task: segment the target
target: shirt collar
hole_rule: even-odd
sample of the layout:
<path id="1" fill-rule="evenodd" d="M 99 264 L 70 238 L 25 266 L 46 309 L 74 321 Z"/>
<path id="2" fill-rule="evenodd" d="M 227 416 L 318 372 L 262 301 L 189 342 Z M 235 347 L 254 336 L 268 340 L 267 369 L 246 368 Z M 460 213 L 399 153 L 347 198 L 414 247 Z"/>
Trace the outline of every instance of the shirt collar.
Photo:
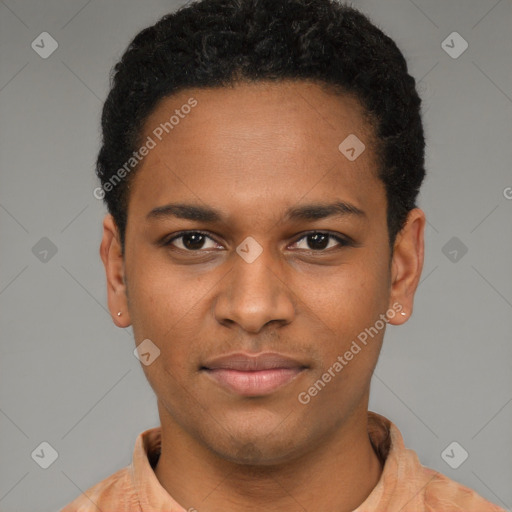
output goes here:
<path id="1" fill-rule="evenodd" d="M 385 489 L 387 495 L 392 494 L 400 474 L 410 474 L 421 467 L 415 453 L 405 448 L 402 436 L 397 427 L 389 420 L 383 416 L 368 410 L 368 434 L 373 447 L 383 466 L 383 470 L 378 483 L 364 502 L 353 512 L 360 512 L 370 510 L 376 510 L 381 504 Z M 156 464 L 161 448 L 161 427 L 155 427 L 142 432 L 136 439 L 132 462 L 130 468 L 133 485 L 138 497 L 143 512 L 149 512 L 155 510 L 166 510 L 170 512 L 184 512 L 183 508 L 173 499 L 161 485 L 154 472 L 152 465 Z"/>

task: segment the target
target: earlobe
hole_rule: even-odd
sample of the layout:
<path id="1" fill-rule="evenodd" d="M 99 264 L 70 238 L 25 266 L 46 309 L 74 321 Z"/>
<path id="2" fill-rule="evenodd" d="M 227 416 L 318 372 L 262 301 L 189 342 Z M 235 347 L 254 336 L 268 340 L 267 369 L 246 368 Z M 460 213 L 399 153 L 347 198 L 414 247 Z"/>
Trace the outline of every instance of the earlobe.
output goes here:
<path id="1" fill-rule="evenodd" d="M 103 262 L 106 274 L 108 307 L 114 322 L 117 326 L 125 328 L 131 324 L 127 304 L 128 306 L 124 271 L 124 259 L 120 242 L 119 233 L 113 217 L 108 213 L 103 220 L 103 234 L 100 249 L 100 256 Z"/>
<path id="2" fill-rule="evenodd" d="M 391 268 L 391 285 L 389 307 L 397 303 L 401 305 L 400 315 L 396 315 L 388 322 L 394 325 L 399 325 L 405 323 L 412 313 L 415 292 L 419 283 L 424 261 L 424 238 L 425 214 L 421 209 L 415 208 L 409 212 L 405 226 L 396 237 Z"/>

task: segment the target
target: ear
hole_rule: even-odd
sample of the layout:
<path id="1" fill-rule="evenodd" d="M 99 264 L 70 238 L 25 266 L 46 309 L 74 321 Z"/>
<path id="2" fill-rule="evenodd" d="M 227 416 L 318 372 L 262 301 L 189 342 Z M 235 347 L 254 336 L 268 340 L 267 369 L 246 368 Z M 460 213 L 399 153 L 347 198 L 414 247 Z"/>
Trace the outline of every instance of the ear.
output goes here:
<path id="1" fill-rule="evenodd" d="M 391 269 L 391 286 L 389 308 L 395 304 L 395 308 L 400 313 L 389 319 L 389 323 L 396 325 L 404 324 L 412 314 L 414 295 L 420 280 L 424 259 L 424 229 L 426 220 L 424 212 L 418 207 L 409 212 L 405 226 L 398 234 L 395 241 Z M 398 305 L 402 306 L 401 310 Z"/>
<path id="2" fill-rule="evenodd" d="M 124 262 L 118 230 L 112 215 L 107 214 L 103 221 L 103 235 L 100 247 L 100 256 L 103 262 L 105 268 L 107 283 L 108 308 L 116 325 L 123 328 L 128 327 L 131 323 L 128 308 L 124 270 Z M 122 312 L 119 317 L 117 312 Z"/>

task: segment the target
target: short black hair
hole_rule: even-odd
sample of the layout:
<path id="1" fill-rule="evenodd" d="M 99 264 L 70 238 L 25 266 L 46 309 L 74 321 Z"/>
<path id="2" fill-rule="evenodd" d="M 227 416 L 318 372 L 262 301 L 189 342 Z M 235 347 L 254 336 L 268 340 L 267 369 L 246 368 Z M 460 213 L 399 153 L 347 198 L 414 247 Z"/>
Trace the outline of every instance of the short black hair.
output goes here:
<path id="1" fill-rule="evenodd" d="M 409 75 L 406 60 L 395 43 L 358 10 L 334 0 L 200 0 L 181 7 L 137 34 L 111 72 L 111 88 L 102 111 L 102 145 L 97 158 L 96 172 L 101 181 L 101 194 L 118 228 L 123 252 L 124 248 L 130 183 L 137 168 L 120 180 L 118 172 L 141 144 L 141 134 L 146 120 L 162 99 L 187 88 L 227 87 L 242 82 L 297 80 L 311 81 L 357 98 L 362 106 L 376 139 L 373 149 L 378 160 L 378 178 L 384 183 L 386 191 L 388 236 L 391 251 L 398 232 L 404 227 L 408 212 L 416 206 L 415 201 L 425 174 L 424 163 L 425 144 L 420 109 L 421 103 L 414 78 Z"/>

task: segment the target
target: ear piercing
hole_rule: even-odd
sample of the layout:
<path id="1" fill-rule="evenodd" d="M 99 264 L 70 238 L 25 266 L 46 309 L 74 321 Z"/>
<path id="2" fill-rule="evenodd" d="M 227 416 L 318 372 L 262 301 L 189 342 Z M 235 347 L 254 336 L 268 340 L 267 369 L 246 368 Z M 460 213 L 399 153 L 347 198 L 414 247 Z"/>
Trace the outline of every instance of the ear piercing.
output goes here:
<path id="1" fill-rule="evenodd" d="M 122 313 L 119 311 L 117 314 L 117 316 L 121 316 Z"/>

